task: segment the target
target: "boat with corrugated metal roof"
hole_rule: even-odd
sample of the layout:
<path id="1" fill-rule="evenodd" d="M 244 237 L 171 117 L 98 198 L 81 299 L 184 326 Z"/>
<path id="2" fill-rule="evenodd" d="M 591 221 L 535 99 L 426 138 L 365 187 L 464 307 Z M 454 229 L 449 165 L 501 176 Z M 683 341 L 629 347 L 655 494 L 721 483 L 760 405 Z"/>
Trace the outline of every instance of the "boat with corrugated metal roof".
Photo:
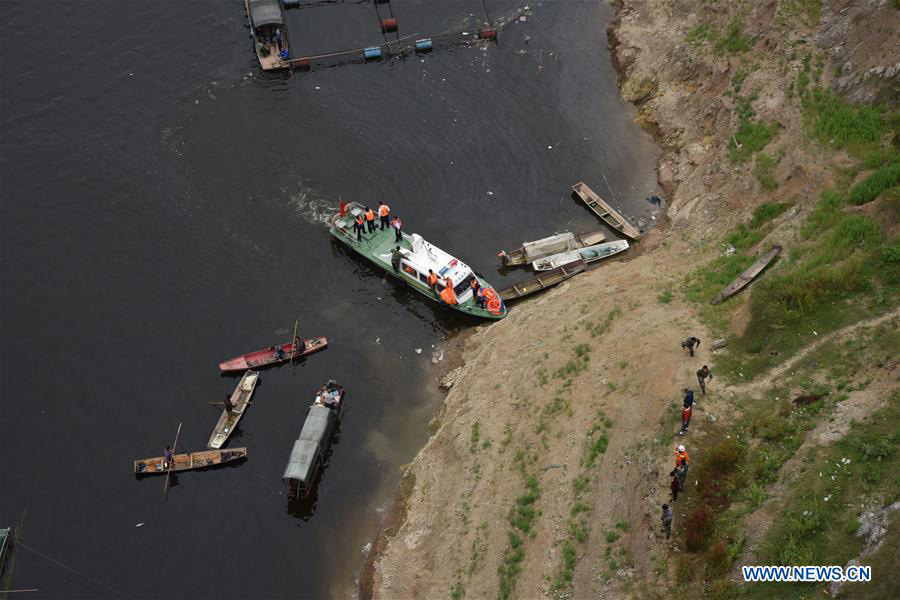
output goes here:
<path id="1" fill-rule="evenodd" d="M 265 71 L 287 69 L 292 66 L 290 41 L 282 7 L 279 0 L 245 0 L 245 6 L 250 24 L 251 32 L 255 50 L 261 67 Z"/>
<path id="2" fill-rule="evenodd" d="M 378 228 L 360 233 L 356 232 L 356 219 L 360 217 L 365 221 L 366 208 L 358 203 L 352 202 L 342 206 L 342 210 L 330 219 L 330 233 L 347 246 L 410 287 L 432 300 L 464 313 L 482 318 L 499 319 L 507 315 L 507 310 L 500 296 L 488 281 L 476 273 L 465 263 L 423 239 L 421 235 L 401 233 L 402 239 L 397 241 L 392 227 Z M 433 288 L 429 283 L 430 272 L 437 276 L 438 281 Z"/>
<path id="3" fill-rule="evenodd" d="M 327 451 L 341 415 L 345 396 L 345 387 L 334 380 L 330 380 L 318 389 L 314 403 L 310 407 L 299 437 L 294 443 L 282 479 L 286 485 L 289 497 L 302 498 L 307 497 L 313 488 L 316 478 L 324 462 Z"/>

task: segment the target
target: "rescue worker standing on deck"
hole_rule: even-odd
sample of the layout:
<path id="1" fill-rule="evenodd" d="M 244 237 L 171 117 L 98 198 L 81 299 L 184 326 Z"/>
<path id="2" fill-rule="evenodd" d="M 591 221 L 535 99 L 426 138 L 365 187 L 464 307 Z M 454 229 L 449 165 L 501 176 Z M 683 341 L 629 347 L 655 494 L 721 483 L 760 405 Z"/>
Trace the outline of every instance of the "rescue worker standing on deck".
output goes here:
<path id="1" fill-rule="evenodd" d="M 398 245 L 391 253 L 391 263 L 394 271 L 399 272 L 401 260 L 403 256 L 401 250 Z"/>
<path id="2" fill-rule="evenodd" d="M 436 288 L 438 281 L 438 276 L 430 268 L 427 279 L 428 284 L 436 298 L 438 296 L 438 292 Z"/>
<path id="3" fill-rule="evenodd" d="M 362 241 L 362 234 L 364 230 L 364 222 L 362 214 L 356 216 L 354 225 L 357 235 L 357 241 L 360 242 Z"/>
<path id="4" fill-rule="evenodd" d="M 375 231 L 375 212 L 367 206 L 366 209 L 365 216 L 367 228 L 368 233 L 371 233 Z"/>
<path id="5" fill-rule="evenodd" d="M 383 202 L 379 202 L 378 214 L 380 219 L 380 230 L 383 230 L 389 227 L 389 219 L 390 207 Z"/>
<path id="6" fill-rule="evenodd" d="M 391 225 L 395 231 L 395 242 L 401 242 L 403 238 L 402 235 L 402 223 L 399 217 L 395 216 L 392 221 Z"/>
<path id="7" fill-rule="evenodd" d="M 440 294 L 441 299 L 448 305 L 456 305 L 457 301 L 452 281 L 450 277 L 446 277 L 444 283 L 444 290 L 441 291 Z"/>

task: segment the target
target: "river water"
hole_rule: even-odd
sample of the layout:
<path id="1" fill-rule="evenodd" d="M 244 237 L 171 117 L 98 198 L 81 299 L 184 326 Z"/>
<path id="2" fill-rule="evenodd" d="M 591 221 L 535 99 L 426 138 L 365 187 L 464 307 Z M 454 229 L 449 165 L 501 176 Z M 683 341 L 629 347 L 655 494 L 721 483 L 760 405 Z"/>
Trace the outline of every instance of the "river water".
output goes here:
<path id="1" fill-rule="evenodd" d="M 533 3 L 519 21 L 525 2 L 487 2 L 492 18 L 515 20 L 492 46 L 439 48 L 427 56 L 370 64 L 353 62 L 292 76 L 263 76 L 256 66 L 242 2 L 5 1 L 0 5 L 0 356 L 4 375 L 0 398 L 0 527 L 17 522 L 27 507 L 23 542 L 82 574 L 78 576 L 26 550 L 19 553 L 15 588 L 40 588 L 39 598 L 120 597 L 111 588 L 141 598 L 274 598 L 347 596 L 401 472 L 427 438 L 427 423 L 442 399 L 434 384 L 442 363 L 434 364 L 449 335 L 476 324 L 399 287 L 331 240 L 321 220 L 343 198 L 373 203 L 384 198 L 412 231 L 470 263 L 500 288 L 528 275 L 525 271 L 498 274 L 496 252 L 557 231 L 594 229 L 597 222 L 567 191 L 581 179 L 636 219 L 648 220 L 656 185 L 652 142 L 633 124 L 633 109 L 619 99 L 604 36 L 612 11 L 603 1 Z M 296 318 L 304 335 L 327 335 L 332 345 L 299 365 L 264 371 L 256 396 L 229 445 L 249 447 L 249 460 L 236 466 L 181 474 L 165 500 L 162 478 L 134 479 L 132 460 L 160 454 L 182 422 L 179 449 L 204 450 L 221 400 L 238 381 L 218 374 L 219 360 L 287 339 Z M 331 376 L 349 388 L 345 417 L 313 503 L 288 505 L 279 479 L 316 387 Z M 336 2 L 287 12 L 295 53 L 306 54 L 380 43 L 381 37 L 370 2 Z M 401 36 L 478 27 L 482 13 L 481 1 L 394 1 Z"/>

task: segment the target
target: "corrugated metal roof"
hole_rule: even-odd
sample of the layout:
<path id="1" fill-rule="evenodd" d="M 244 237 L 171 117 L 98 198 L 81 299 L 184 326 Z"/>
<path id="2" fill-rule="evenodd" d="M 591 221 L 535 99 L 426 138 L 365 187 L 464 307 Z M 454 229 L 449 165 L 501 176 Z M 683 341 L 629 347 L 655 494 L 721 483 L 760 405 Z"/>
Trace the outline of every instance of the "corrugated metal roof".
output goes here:
<path id="1" fill-rule="evenodd" d="M 249 0 L 250 13 L 251 19 L 255 28 L 260 26 L 276 24 L 279 25 L 283 24 L 281 9 L 278 0 Z"/>

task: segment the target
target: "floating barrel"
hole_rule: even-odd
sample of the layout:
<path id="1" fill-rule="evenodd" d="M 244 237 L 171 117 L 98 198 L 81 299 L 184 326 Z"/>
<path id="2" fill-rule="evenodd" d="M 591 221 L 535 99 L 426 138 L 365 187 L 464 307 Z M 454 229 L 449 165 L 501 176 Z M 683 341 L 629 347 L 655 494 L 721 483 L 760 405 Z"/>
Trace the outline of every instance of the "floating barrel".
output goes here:
<path id="1" fill-rule="evenodd" d="M 293 61 L 294 68 L 298 70 L 305 71 L 310 70 L 311 66 L 310 60 L 307 58 L 301 58 Z"/>
<path id="2" fill-rule="evenodd" d="M 432 50 L 433 46 L 432 40 L 429 37 L 424 39 L 420 39 L 415 41 L 415 48 L 417 52 L 427 52 Z"/>
<path id="3" fill-rule="evenodd" d="M 382 52 L 379 47 L 369 47 L 364 49 L 364 57 L 368 60 L 382 58 Z"/>
<path id="4" fill-rule="evenodd" d="M 489 26 L 485 26 L 478 31 L 478 38 L 486 40 L 496 40 L 497 34 L 497 30 Z"/>
<path id="5" fill-rule="evenodd" d="M 385 18 L 381 20 L 381 28 L 383 33 L 396 32 L 398 27 L 398 23 L 396 18 L 391 17 L 389 18 Z"/>

